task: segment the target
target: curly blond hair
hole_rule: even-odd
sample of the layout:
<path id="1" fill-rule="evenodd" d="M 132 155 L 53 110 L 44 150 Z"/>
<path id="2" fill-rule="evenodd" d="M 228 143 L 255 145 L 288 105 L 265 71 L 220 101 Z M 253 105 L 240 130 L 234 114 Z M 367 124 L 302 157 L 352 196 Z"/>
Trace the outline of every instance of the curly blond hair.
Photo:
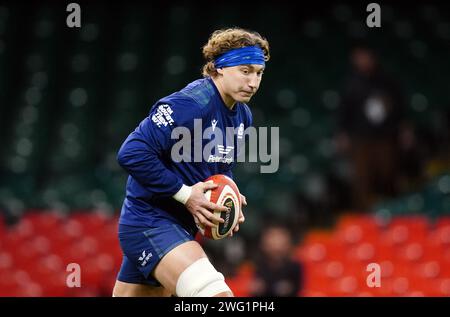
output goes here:
<path id="1" fill-rule="evenodd" d="M 202 75 L 205 77 L 214 77 L 218 74 L 213 61 L 219 56 L 231 49 L 258 45 L 263 51 L 266 62 L 270 59 L 269 42 L 258 33 L 253 31 L 243 29 L 241 28 L 235 27 L 233 28 L 221 29 L 213 32 L 207 42 L 203 47 L 202 52 L 206 62 L 202 69 Z"/>

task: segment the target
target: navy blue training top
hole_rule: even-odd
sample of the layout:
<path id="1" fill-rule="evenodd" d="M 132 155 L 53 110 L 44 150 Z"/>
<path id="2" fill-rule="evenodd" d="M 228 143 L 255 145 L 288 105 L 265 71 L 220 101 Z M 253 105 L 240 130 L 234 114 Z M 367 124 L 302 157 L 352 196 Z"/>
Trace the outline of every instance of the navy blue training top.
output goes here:
<path id="1" fill-rule="evenodd" d="M 133 226 L 155 227 L 168 220 L 177 221 L 193 234 L 197 231 L 193 217 L 185 207 L 171 197 L 185 184 L 191 186 L 215 174 L 224 174 L 232 177 L 231 169 L 235 165 L 240 146 L 240 142 L 244 142 L 242 132 L 252 124 L 252 115 L 248 105 L 237 102 L 232 110 L 226 107 L 212 79 L 208 77 L 194 81 L 181 90 L 159 100 L 152 107 L 149 114 L 127 138 L 120 148 L 117 158 L 119 163 L 129 174 L 126 187 L 126 194 L 118 223 Z M 190 146 L 181 147 L 180 136 L 171 136 L 175 128 L 191 138 Z M 172 147 L 185 158 L 180 162 L 171 155 Z M 210 150 L 204 155 L 205 146 Z M 227 126 L 229 133 L 227 137 Z"/>

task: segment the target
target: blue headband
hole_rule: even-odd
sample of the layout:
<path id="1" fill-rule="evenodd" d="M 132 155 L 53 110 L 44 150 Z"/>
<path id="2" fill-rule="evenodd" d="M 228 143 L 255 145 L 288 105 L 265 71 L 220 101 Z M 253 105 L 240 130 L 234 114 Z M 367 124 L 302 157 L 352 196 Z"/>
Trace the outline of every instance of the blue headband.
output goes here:
<path id="1" fill-rule="evenodd" d="M 220 56 L 214 60 L 215 68 L 219 68 L 228 67 L 247 64 L 254 64 L 261 65 L 265 66 L 264 54 L 262 50 L 259 46 L 246 46 L 248 47 L 243 47 L 235 49 L 231 49 Z"/>

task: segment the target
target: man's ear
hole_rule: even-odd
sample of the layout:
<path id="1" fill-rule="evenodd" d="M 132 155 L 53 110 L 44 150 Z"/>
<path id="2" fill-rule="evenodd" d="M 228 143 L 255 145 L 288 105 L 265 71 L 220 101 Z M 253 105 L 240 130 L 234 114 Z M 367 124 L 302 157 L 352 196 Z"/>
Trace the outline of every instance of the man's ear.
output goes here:
<path id="1" fill-rule="evenodd" d="M 216 70 L 219 75 L 223 75 L 223 68 L 217 68 Z"/>

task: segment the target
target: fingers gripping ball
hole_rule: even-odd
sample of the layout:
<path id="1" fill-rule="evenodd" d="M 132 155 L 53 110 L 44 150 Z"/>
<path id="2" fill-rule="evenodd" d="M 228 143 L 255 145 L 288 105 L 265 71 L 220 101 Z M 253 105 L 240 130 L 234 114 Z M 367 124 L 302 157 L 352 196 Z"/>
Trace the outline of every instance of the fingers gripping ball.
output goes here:
<path id="1" fill-rule="evenodd" d="M 229 235 L 236 225 L 240 214 L 241 198 L 238 187 L 232 179 L 225 175 L 218 174 L 209 177 L 204 181 L 214 183 L 218 185 L 215 189 L 209 190 L 205 193 L 207 200 L 220 206 L 228 207 L 228 211 L 224 212 L 219 211 L 215 211 L 216 215 L 224 219 L 224 223 L 213 222 L 217 227 L 211 227 L 205 226 L 198 222 L 196 222 L 198 228 L 201 234 L 208 238 L 216 240 L 224 238 Z"/>

